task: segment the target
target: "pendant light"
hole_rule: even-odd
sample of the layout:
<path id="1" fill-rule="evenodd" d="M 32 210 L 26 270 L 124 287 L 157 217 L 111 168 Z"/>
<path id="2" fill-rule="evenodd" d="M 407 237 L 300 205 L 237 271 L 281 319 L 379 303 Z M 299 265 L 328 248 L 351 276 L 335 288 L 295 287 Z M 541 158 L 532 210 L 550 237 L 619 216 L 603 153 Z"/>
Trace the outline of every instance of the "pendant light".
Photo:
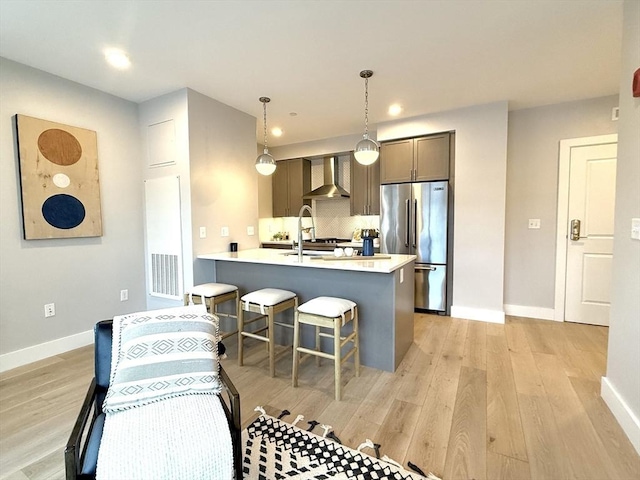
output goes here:
<path id="1" fill-rule="evenodd" d="M 266 105 L 271 99 L 267 97 L 260 97 L 259 101 L 263 103 L 264 140 L 264 149 L 263 154 L 259 155 L 256 160 L 255 165 L 256 168 L 259 173 L 266 176 L 273 174 L 276 168 L 276 160 L 269 154 L 267 146 L 267 120 Z"/>
<path id="2" fill-rule="evenodd" d="M 360 77 L 365 78 L 365 131 L 362 139 L 355 147 L 354 155 L 357 162 L 363 165 L 371 165 L 378 159 L 379 153 L 379 147 L 377 143 L 369 138 L 368 131 L 368 79 L 373 76 L 373 71 L 369 70 L 364 70 L 360 72 Z"/>

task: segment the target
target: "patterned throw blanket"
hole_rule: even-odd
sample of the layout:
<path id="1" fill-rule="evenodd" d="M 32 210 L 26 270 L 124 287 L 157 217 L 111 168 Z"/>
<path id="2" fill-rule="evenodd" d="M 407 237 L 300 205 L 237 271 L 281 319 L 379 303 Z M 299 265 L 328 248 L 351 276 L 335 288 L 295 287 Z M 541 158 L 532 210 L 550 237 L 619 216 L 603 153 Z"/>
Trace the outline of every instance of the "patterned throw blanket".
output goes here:
<path id="1" fill-rule="evenodd" d="M 219 367 L 217 350 L 218 334 L 218 319 L 208 314 L 203 305 L 142 312 L 114 318 L 110 386 L 103 406 L 105 421 L 98 455 L 97 480 L 188 480 L 233 479 L 232 443 L 228 423 L 219 396 L 221 385 L 218 378 Z"/>
<path id="2" fill-rule="evenodd" d="M 390 459 L 386 462 L 344 446 L 335 441 L 298 428 L 263 413 L 243 431 L 244 456 L 243 463 L 243 479 L 263 480 L 294 479 L 298 480 L 345 479 L 373 480 L 377 479 L 400 480 L 438 479 L 430 474 L 425 477 L 416 473 L 407 471 Z"/>
<path id="3" fill-rule="evenodd" d="M 115 412 L 107 415 L 100 447 L 96 480 L 209 480 L 214 479 L 229 480 L 233 479 L 232 447 L 228 424 L 219 397 L 211 395 L 187 395 L 167 399 L 138 408 Z"/>

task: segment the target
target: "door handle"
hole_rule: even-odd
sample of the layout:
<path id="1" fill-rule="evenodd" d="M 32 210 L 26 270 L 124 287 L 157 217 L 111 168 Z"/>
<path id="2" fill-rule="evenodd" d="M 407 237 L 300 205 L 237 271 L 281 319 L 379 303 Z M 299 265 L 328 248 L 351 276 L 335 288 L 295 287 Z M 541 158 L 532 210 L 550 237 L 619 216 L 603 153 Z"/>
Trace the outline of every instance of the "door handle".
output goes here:
<path id="1" fill-rule="evenodd" d="M 408 198 L 405 202 L 405 206 L 406 212 L 405 212 L 406 220 L 405 227 L 406 225 L 406 230 L 405 247 L 409 248 L 410 242 L 410 201 Z"/>
<path id="2" fill-rule="evenodd" d="M 573 219 L 570 224 L 570 228 L 571 232 L 570 235 L 570 239 L 573 241 L 577 241 L 582 238 L 586 238 L 587 237 L 582 237 L 580 236 L 581 228 L 581 221 L 578 219 Z"/>
<path id="3" fill-rule="evenodd" d="M 415 266 L 415 270 L 417 271 L 421 270 L 434 271 L 436 270 L 436 267 L 430 266 Z"/>
<path id="4" fill-rule="evenodd" d="M 414 199 L 413 221 L 413 241 L 412 245 L 415 250 L 417 240 L 417 199 Z"/>

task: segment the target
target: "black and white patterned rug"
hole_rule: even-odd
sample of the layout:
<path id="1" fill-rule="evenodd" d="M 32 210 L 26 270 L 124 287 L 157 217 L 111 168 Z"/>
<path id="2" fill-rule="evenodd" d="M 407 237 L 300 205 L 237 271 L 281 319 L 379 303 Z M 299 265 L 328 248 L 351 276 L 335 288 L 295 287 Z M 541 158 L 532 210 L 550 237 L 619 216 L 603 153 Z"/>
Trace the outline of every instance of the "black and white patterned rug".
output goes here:
<path id="1" fill-rule="evenodd" d="M 396 464 L 384 461 L 344 446 L 329 437 L 321 436 L 297 427 L 263 413 L 242 432 L 244 448 L 243 455 L 243 479 L 262 480 L 297 479 L 303 480 L 346 479 L 369 480 L 383 479 L 398 480 L 409 480 L 438 479 L 433 475 L 424 476 L 404 469 Z"/>

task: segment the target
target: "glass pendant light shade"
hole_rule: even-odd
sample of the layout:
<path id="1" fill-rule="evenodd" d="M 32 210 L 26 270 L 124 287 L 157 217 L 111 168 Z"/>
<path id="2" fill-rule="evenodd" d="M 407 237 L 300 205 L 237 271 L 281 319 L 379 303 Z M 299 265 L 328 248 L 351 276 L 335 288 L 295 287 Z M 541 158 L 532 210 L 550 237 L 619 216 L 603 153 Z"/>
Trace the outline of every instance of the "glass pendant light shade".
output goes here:
<path id="1" fill-rule="evenodd" d="M 363 165 L 370 165 L 374 163 L 378 159 L 379 155 L 379 148 L 378 144 L 374 141 L 368 138 L 368 135 L 365 135 L 363 139 L 356 145 L 354 153 L 355 158 L 357 162 Z"/>
<path id="2" fill-rule="evenodd" d="M 263 103 L 264 138 L 264 149 L 263 153 L 257 157 L 255 164 L 256 170 L 261 174 L 267 176 L 273 174 L 276 169 L 276 160 L 269 154 L 267 146 L 267 126 L 266 105 L 271 99 L 267 97 L 260 97 L 259 101 Z"/>
<path id="3" fill-rule="evenodd" d="M 379 156 L 379 145 L 375 141 L 370 139 L 368 133 L 368 79 L 373 75 L 373 71 L 369 70 L 364 70 L 360 72 L 360 77 L 365 78 L 365 131 L 362 139 L 356 146 L 354 152 L 354 156 L 357 162 L 365 166 L 375 163 Z"/>
<path id="4" fill-rule="evenodd" d="M 276 169 L 276 162 L 274 158 L 269 154 L 267 149 L 264 149 L 264 153 L 258 156 L 255 163 L 255 166 L 258 172 L 259 173 L 266 176 L 270 175 L 274 173 Z"/>

